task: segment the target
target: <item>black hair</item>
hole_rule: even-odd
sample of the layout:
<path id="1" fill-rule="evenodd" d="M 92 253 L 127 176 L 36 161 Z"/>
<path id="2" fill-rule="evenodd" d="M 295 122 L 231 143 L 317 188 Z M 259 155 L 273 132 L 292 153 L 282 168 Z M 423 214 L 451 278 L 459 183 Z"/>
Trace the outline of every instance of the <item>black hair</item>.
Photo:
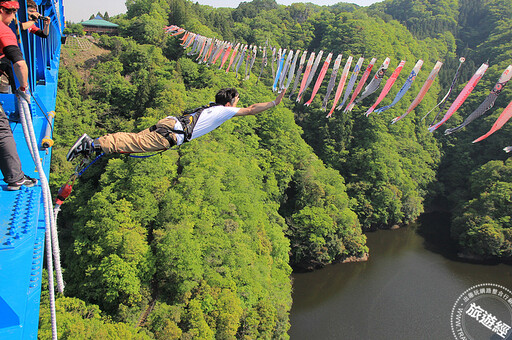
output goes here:
<path id="1" fill-rule="evenodd" d="M 215 100 L 216 104 L 225 105 L 228 103 L 232 104 L 235 98 L 239 95 L 237 90 L 234 88 L 224 88 L 220 90 L 219 90 L 215 97 Z"/>

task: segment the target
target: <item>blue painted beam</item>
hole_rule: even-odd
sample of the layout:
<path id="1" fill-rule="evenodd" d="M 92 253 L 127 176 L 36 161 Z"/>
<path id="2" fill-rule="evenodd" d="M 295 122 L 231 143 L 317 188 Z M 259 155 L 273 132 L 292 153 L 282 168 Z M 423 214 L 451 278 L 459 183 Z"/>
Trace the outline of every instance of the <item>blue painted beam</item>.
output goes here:
<path id="1" fill-rule="evenodd" d="M 12 192 L 6 190 L 6 184 L 1 180 L 0 187 L 0 339 L 37 339 L 42 271 L 44 263 L 45 219 L 41 185 Z M 35 0 L 40 6 L 40 13 L 50 17 L 52 22 L 49 39 L 42 39 L 26 32 L 21 34 L 23 52 L 29 68 L 29 85 L 33 94 L 31 111 L 34 128 L 39 146 L 45 134 L 48 111 L 55 111 L 60 52 L 64 23 L 62 0 Z M 24 172 L 31 177 L 39 178 L 25 140 L 17 109 L 15 94 L 0 94 L 0 101 L 11 121 L 11 126 Z M 39 153 L 46 176 L 50 179 L 51 148 L 47 150 L 40 149 Z M 19 0 L 20 6 L 19 16 L 21 21 L 26 21 L 26 13 L 25 0 Z"/>

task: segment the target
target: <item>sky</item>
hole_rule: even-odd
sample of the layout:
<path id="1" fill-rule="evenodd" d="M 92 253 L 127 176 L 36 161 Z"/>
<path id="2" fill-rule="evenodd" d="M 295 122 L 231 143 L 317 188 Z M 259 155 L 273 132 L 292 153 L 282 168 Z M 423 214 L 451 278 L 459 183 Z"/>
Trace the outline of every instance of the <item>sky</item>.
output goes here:
<path id="1" fill-rule="evenodd" d="M 109 16 L 113 16 L 122 13 L 126 12 L 125 0 L 90 0 L 86 1 L 76 0 L 63 0 L 65 17 L 66 21 L 70 21 L 76 23 L 84 20 L 88 20 L 92 14 L 108 12 Z M 353 0 L 349 1 L 333 0 L 311 0 L 307 1 L 291 0 L 277 0 L 278 4 L 288 5 L 299 2 L 311 2 L 320 5 L 332 5 L 341 2 L 350 2 L 362 6 L 368 6 L 372 4 L 383 0 Z M 201 4 L 216 7 L 230 7 L 235 8 L 243 1 L 235 0 L 194 0 Z"/>

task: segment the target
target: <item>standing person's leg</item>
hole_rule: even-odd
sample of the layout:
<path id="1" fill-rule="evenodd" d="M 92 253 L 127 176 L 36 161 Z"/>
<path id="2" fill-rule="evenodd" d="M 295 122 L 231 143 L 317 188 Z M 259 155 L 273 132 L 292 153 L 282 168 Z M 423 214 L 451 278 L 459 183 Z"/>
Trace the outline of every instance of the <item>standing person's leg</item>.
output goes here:
<path id="1" fill-rule="evenodd" d="M 16 145 L 9 123 L 8 119 L 2 107 L 0 109 L 0 167 L 6 183 L 13 183 L 23 178 L 23 173 L 20 160 L 16 149 Z"/>
<path id="2" fill-rule="evenodd" d="M 0 93 L 9 93 L 9 91 L 8 87 L 12 88 L 11 89 L 11 93 L 15 93 L 16 91 L 16 85 L 14 81 L 14 76 L 11 62 L 5 58 L 0 58 L 0 72 L 2 75 L 0 78 L 2 79 L 2 83 L 0 85 Z M 5 80 L 8 83 L 4 83 Z"/>
<path id="3" fill-rule="evenodd" d="M 5 183 L 8 183 L 7 190 L 18 190 L 23 185 L 30 187 L 37 184 L 37 180 L 24 175 L 19 157 L 16 149 L 16 145 L 9 123 L 8 118 L 0 105 L 0 169 L 3 175 Z"/>

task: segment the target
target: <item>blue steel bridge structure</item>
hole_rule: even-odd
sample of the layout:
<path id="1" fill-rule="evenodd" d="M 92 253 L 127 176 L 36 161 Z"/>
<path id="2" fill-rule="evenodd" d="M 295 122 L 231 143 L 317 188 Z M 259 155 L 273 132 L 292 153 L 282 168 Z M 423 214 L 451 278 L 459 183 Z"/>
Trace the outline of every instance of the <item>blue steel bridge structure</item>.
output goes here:
<path id="1" fill-rule="evenodd" d="M 41 181 L 36 186 L 15 191 L 7 191 L 5 182 L 1 181 L 0 190 L 0 339 L 37 339 L 43 263 L 45 244 L 45 219 Z M 35 0 L 39 8 L 39 13 L 52 19 L 49 37 L 44 39 L 28 32 L 17 29 L 15 23 L 11 24 L 13 31 L 17 34 L 23 54 L 29 69 L 29 84 L 32 94 L 30 105 L 30 113 L 39 147 L 38 151 L 47 179 L 49 177 L 51 154 L 51 129 L 52 119 L 55 109 L 60 55 L 65 25 L 62 0 Z M 24 171 L 30 177 L 40 178 L 25 138 L 19 116 L 16 94 L 0 94 L 0 102 L 8 116 Z M 17 13 L 18 21 L 27 21 L 26 0 L 19 0 L 20 8 Z M 37 25 L 42 28 L 44 23 L 40 20 Z M 47 141 L 44 147 L 43 139 Z"/>

